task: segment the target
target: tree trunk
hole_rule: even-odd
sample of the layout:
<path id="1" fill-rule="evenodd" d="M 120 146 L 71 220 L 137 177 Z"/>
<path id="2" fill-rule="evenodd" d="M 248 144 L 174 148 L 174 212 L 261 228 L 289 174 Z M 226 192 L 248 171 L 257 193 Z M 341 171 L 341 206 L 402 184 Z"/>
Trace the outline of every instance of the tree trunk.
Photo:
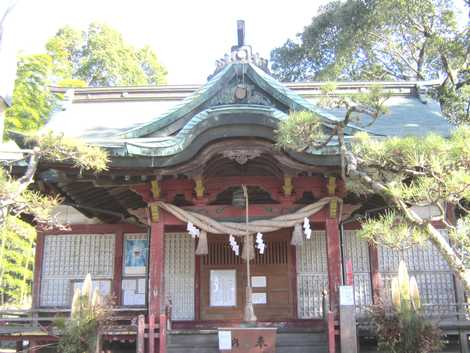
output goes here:
<path id="1" fill-rule="evenodd" d="M 457 277 L 461 280 L 466 292 L 470 294 L 470 273 L 461 260 L 452 248 L 447 241 L 442 235 L 432 224 L 428 223 L 426 226 L 427 233 L 428 231 L 430 241 L 433 243 L 444 258 Z"/>
<path id="2" fill-rule="evenodd" d="M 447 240 L 430 222 L 426 222 L 403 202 L 403 200 L 394 198 L 389 196 L 388 189 L 385 185 L 375 180 L 366 173 L 357 169 L 357 159 L 355 155 L 349 151 L 344 155 L 346 156 L 348 169 L 349 174 L 359 178 L 363 182 L 369 185 L 374 191 L 391 200 L 404 214 L 407 220 L 419 227 L 424 228 L 428 235 L 431 242 L 436 247 L 456 276 L 461 280 L 464 287 L 467 292 L 470 293 L 470 270 L 467 269 L 462 261 L 454 250 L 449 244 Z"/>

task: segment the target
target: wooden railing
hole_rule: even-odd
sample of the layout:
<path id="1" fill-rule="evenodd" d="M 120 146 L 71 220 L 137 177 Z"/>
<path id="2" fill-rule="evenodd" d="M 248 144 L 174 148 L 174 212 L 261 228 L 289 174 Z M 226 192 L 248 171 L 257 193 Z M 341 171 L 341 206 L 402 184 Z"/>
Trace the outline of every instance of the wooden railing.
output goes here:
<path id="1" fill-rule="evenodd" d="M 422 308 L 425 317 L 437 323 L 444 331 L 449 332 L 461 330 L 470 331 L 470 303 L 454 303 L 452 304 L 422 304 Z M 358 325 L 364 330 L 373 330 L 367 314 L 358 318 Z"/>
<path id="2" fill-rule="evenodd" d="M 63 319 L 68 320 L 70 315 L 70 309 L 52 309 L 36 309 L 22 310 L 16 309 L 0 310 L 0 335 L 3 336 L 18 334 L 25 336 L 30 332 L 42 333 L 46 336 L 57 336 L 58 332 L 55 328 L 54 322 L 59 319 Z M 123 336 L 135 336 L 137 332 L 137 315 L 142 312 L 146 312 L 146 308 L 112 308 L 112 314 L 108 320 L 110 322 L 102 331 L 102 336 L 114 336 L 118 335 Z"/>
<path id="3" fill-rule="evenodd" d="M 153 315 L 145 315 L 147 308 L 113 308 L 111 317 L 107 320 L 111 322 L 101 330 L 100 337 L 110 338 L 118 336 L 129 336 L 136 340 L 136 347 L 137 353 L 144 353 L 145 340 L 148 340 L 148 352 L 151 353 L 157 352 L 166 353 L 166 342 L 167 330 L 171 330 L 171 302 L 169 302 L 162 314 L 157 318 Z M 54 322 L 60 318 L 68 319 L 70 313 L 70 309 L 36 309 L 22 310 L 12 309 L 10 310 L 0 310 L 0 336 L 4 335 L 11 334 L 13 339 L 20 337 L 26 337 L 28 332 L 33 328 L 38 331 L 49 337 L 54 336 L 58 339 L 58 332 L 54 328 Z M 156 346 L 158 340 L 159 351 Z"/>

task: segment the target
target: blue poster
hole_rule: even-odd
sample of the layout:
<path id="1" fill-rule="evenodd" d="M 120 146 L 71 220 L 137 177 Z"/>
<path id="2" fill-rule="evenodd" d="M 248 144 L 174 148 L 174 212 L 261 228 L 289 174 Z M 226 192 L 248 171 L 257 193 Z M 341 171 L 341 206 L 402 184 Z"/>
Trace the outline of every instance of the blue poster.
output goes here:
<path id="1" fill-rule="evenodd" d="M 125 239 L 124 250 L 125 257 L 124 262 L 124 272 L 127 274 L 146 274 L 146 269 L 148 253 L 148 243 L 147 239 Z"/>

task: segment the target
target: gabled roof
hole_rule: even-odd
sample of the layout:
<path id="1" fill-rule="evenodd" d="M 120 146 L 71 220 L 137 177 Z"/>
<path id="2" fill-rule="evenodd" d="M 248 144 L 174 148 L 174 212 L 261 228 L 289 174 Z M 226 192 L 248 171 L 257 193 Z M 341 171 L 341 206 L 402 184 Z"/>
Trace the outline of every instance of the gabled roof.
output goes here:
<path id="1" fill-rule="evenodd" d="M 282 84 L 250 62 L 231 62 L 204 85 L 147 87 L 93 88 L 76 89 L 64 102 L 63 109 L 54 115 L 46 128 L 84 139 L 108 149 L 112 156 L 129 159 L 138 157 L 142 159 L 151 158 L 151 167 L 168 166 L 187 161 L 206 145 L 222 138 L 257 138 L 274 141 L 274 133 L 278 123 L 287 117 L 290 111 L 311 111 L 320 117 L 326 129 L 330 128 L 333 122 L 343 119 L 344 110 L 322 108 L 315 103 L 321 95 L 321 83 Z M 421 135 L 431 131 L 448 136 L 451 127 L 442 116 L 438 104 L 430 99 L 423 101 L 419 87 L 428 83 L 395 83 L 385 82 L 380 84 L 392 95 L 388 102 L 391 112 L 368 128 L 368 132 L 377 135 Z M 378 83 L 338 83 L 337 94 L 351 94 Z M 334 139 L 330 147 L 319 151 L 309 151 L 315 156 L 337 155 Z M 361 128 L 351 123 L 346 133 L 350 135 Z M 315 157 L 315 163 L 326 164 Z M 334 165 L 337 159 L 330 159 Z M 361 117 L 363 123 L 367 118 Z"/>

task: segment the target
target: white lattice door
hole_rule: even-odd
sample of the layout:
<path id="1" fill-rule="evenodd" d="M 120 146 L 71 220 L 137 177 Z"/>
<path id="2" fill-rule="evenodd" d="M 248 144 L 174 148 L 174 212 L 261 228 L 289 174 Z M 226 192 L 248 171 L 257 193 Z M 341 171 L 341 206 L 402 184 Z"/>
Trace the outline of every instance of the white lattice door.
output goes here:
<path id="1" fill-rule="evenodd" d="M 378 249 L 379 261 L 379 267 L 384 283 L 385 290 L 384 292 L 386 300 L 390 300 L 390 291 L 392 277 L 397 275 L 398 268 L 400 260 L 403 260 L 407 265 L 410 275 L 415 276 L 418 286 L 425 311 L 430 314 L 435 310 L 455 311 L 455 302 L 456 302 L 453 273 L 445 260 L 436 248 L 429 241 L 421 244 L 406 249 L 402 251 L 394 250 L 380 246 Z M 446 231 L 441 230 L 442 234 L 447 237 Z"/>
<path id="2" fill-rule="evenodd" d="M 195 264 L 194 241 L 188 233 L 167 233 L 165 236 L 165 291 L 166 297 L 171 299 L 172 303 L 172 320 L 194 320 L 194 300 L 195 296 L 194 292 Z"/>
<path id="3" fill-rule="evenodd" d="M 322 294 L 323 290 L 328 289 L 327 255 L 326 240 L 326 235 L 325 231 L 313 231 L 310 240 L 304 240 L 303 245 L 297 247 L 296 252 L 297 284 L 297 298 L 298 318 L 305 319 L 318 318 L 322 318 Z"/>
<path id="4" fill-rule="evenodd" d="M 366 307 L 372 304 L 371 273 L 370 267 L 369 248 L 367 241 L 359 238 L 356 230 L 345 230 L 343 234 L 343 263 L 350 259 L 352 262 L 353 278 L 355 301 L 358 313 L 365 314 L 366 312 Z"/>

